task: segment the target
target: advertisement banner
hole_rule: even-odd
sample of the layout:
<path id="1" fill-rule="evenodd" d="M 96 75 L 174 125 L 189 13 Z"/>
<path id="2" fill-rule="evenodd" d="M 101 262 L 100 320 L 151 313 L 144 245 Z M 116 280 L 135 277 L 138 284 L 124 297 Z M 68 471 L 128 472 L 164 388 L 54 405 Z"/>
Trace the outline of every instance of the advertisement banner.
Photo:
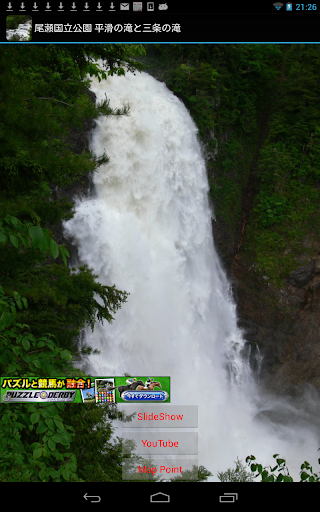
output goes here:
<path id="1" fill-rule="evenodd" d="M 149 377 L 145 376 L 131 377 L 115 376 L 109 377 L 105 376 L 83 378 L 61 377 L 48 378 L 38 377 L 0 377 L 0 403 L 48 402 L 91 403 L 101 404 L 147 402 L 156 403 L 170 402 L 170 377 Z"/>

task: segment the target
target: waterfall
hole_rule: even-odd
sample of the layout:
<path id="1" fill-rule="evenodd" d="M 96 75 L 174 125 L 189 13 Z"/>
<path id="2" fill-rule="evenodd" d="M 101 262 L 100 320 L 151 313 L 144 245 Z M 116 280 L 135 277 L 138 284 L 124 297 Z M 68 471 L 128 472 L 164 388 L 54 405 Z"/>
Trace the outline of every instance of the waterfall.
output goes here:
<path id="1" fill-rule="evenodd" d="M 197 138 L 197 128 L 184 105 L 166 86 L 147 74 L 127 72 L 125 76 L 108 77 L 107 81 L 92 80 L 91 88 L 99 101 L 109 98 L 113 109 L 130 103 L 129 116 L 100 116 L 92 135 L 92 150 L 99 157 L 105 150 L 111 161 L 101 166 L 93 176 L 94 190 L 89 197 L 78 199 L 74 217 L 64 225 L 66 235 L 76 243 L 81 262 L 90 266 L 102 284 L 113 285 L 130 293 L 128 300 L 116 314 L 113 324 L 96 324 L 94 332 L 86 331 L 87 343 L 101 351 L 101 355 L 90 355 L 87 371 L 94 375 L 171 375 L 171 404 L 198 404 L 199 418 L 199 448 L 198 463 L 211 471 L 216 482 L 218 472 L 234 466 L 234 460 L 253 454 L 264 464 L 272 464 L 274 452 L 289 457 L 288 450 L 293 441 L 287 442 L 287 431 L 270 430 L 267 426 L 252 420 L 259 411 L 259 401 L 248 363 L 242 355 L 245 343 L 242 333 L 237 326 L 237 318 L 229 284 L 221 267 L 213 242 L 211 224 L 212 214 L 208 199 L 208 183 L 204 159 Z M 309 451 L 316 455 L 318 446 L 312 439 L 310 447 L 302 432 L 299 441 L 304 442 L 302 453 L 290 451 L 294 460 L 301 465 Z"/>
<path id="2" fill-rule="evenodd" d="M 19 24 L 18 28 L 16 29 L 10 29 L 6 30 L 6 36 L 7 40 L 12 40 L 10 39 L 14 36 L 18 36 L 21 41 L 27 41 L 29 37 L 29 33 L 31 28 L 32 28 L 32 20 L 30 20 L 23 24 Z"/>

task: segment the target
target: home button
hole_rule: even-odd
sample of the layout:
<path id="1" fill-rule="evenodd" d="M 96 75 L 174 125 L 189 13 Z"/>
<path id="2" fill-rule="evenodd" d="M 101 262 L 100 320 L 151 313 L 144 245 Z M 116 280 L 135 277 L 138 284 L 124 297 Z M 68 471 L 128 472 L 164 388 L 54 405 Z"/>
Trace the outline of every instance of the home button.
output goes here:
<path id="1" fill-rule="evenodd" d="M 170 501 L 170 496 L 161 492 L 159 492 L 150 496 L 150 502 L 153 503 L 169 503 Z"/>

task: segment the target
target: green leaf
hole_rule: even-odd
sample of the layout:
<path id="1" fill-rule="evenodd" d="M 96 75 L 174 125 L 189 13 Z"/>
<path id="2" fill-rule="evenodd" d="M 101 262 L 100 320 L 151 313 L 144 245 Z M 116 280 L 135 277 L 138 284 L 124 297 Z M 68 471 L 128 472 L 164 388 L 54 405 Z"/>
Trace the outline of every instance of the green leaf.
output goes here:
<path id="1" fill-rule="evenodd" d="M 65 265 L 67 265 L 67 261 L 66 256 L 69 257 L 70 257 L 69 251 L 64 247 L 62 247 L 64 246 L 60 247 L 60 250 L 63 261 Z"/>
<path id="2" fill-rule="evenodd" d="M 38 442 L 35 442 L 30 445 L 30 450 L 34 451 L 35 449 L 41 446 L 42 445 Z"/>
<path id="3" fill-rule="evenodd" d="M 62 475 L 65 480 L 69 481 L 70 477 L 70 473 L 68 469 L 66 468 L 64 468 L 62 472 Z"/>
<path id="4" fill-rule="evenodd" d="M 60 443 L 64 445 L 64 446 L 68 446 L 70 443 L 70 435 L 69 435 L 65 433 L 60 436 Z"/>
<path id="5" fill-rule="evenodd" d="M 11 234 L 9 236 L 11 242 L 14 247 L 18 248 L 19 246 L 18 240 L 17 237 Z"/>
<path id="6" fill-rule="evenodd" d="M 70 351 L 66 350 L 62 350 L 60 354 L 62 358 L 62 359 L 66 360 L 70 360 L 72 357 L 72 355 Z"/>
<path id="7" fill-rule="evenodd" d="M 46 236 L 44 234 L 42 229 L 38 226 L 29 226 L 28 231 L 33 243 L 33 247 L 35 248 L 39 247 L 41 251 L 45 251 L 47 249 L 48 245 Z"/>
<path id="8" fill-rule="evenodd" d="M 51 439 L 48 440 L 48 445 L 50 449 L 50 450 L 54 451 L 56 449 L 56 445 L 54 441 Z"/>
<path id="9" fill-rule="evenodd" d="M 30 347 L 30 343 L 28 339 L 24 338 L 22 342 L 22 344 L 26 351 L 29 350 Z"/>
<path id="10" fill-rule="evenodd" d="M 33 457 L 36 459 L 40 458 L 42 455 L 42 447 L 38 448 L 33 451 Z"/>
<path id="11" fill-rule="evenodd" d="M 21 300 L 16 300 L 16 303 L 20 310 L 24 308 L 23 307 Z"/>
<path id="12" fill-rule="evenodd" d="M 30 419 L 32 423 L 33 424 L 38 423 L 40 418 L 40 414 L 37 412 L 35 412 L 31 414 Z"/>
<path id="13" fill-rule="evenodd" d="M 5 329 L 6 325 L 6 318 L 5 313 L 3 313 L 0 318 L 0 330 L 1 330 Z"/>
<path id="14" fill-rule="evenodd" d="M 41 434 L 47 431 L 48 429 L 47 425 L 41 420 L 39 423 L 38 428 L 37 426 L 36 432 L 37 434 Z"/>
<path id="15" fill-rule="evenodd" d="M 22 354 L 21 357 L 25 362 L 30 363 L 31 359 L 28 355 L 29 354 Z"/>
<path id="16" fill-rule="evenodd" d="M 41 481 L 45 482 L 48 475 L 48 473 L 47 468 L 44 468 L 39 471 L 39 477 L 41 480 Z"/>
<path id="17" fill-rule="evenodd" d="M 53 420 L 50 418 L 49 418 L 45 420 L 46 423 L 50 429 L 50 430 L 54 431 L 52 430 L 55 430 L 55 428 Z"/>
<path id="18" fill-rule="evenodd" d="M 56 443 L 61 443 L 62 437 L 60 434 L 55 434 L 52 438 L 52 440 Z"/>
<path id="19" fill-rule="evenodd" d="M 52 239 L 50 241 L 50 247 L 51 253 L 54 259 L 56 259 L 59 255 L 59 247 L 57 243 Z"/>
<path id="20" fill-rule="evenodd" d="M 71 463 L 68 464 L 68 468 L 69 467 L 71 471 L 75 473 L 77 468 L 76 464 L 71 462 Z"/>
<path id="21" fill-rule="evenodd" d="M 67 260 L 65 255 L 64 252 L 61 251 L 61 254 L 63 262 L 65 265 L 66 267 L 67 265 Z"/>
<path id="22" fill-rule="evenodd" d="M 22 351 L 21 347 L 15 346 L 13 348 L 12 346 L 12 351 L 18 356 L 20 355 Z"/>
<path id="23" fill-rule="evenodd" d="M 24 246 L 24 247 L 28 247 L 28 243 L 26 239 L 21 235 L 20 234 L 18 235 L 20 239 Z"/>
<path id="24" fill-rule="evenodd" d="M 10 313 L 6 312 L 3 312 L 0 318 L 0 330 L 2 330 L 6 327 L 9 327 L 13 321 L 13 317 Z"/>
<path id="25" fill-rule="evenodd" d="M 27 299 L 23 297 L 21 299 L 23 303 L 25 308 L 27 309 L 28 307 Z"/>
<path id="26" fill-rule="evenodd" d="M 0 243 L 5 243 L 7 241 L 7 237 L 4 233 L 0 232 Z"/>
<path id="27" fill-rule="evenodd" d="M 305 472 L 302 472 L 301 475 L 301 481 L 302 481 L 306 480 L 309 476 L 309 474 Z"/>
<path id="28" fill-rule="evenodd" d="M 56 425 L 60 432 L 65 430 L 64 424 L 62 423 L 63 422 L 57 419 L 54 419 L 54 421 Z"/>
<path id="29" fill-rule="evenodd" d="M 20 223 L 19 219 L 15 218 L 17 217 L 11 216 L 10 217 L 12 225 L 16 225 L 20 224 Z"/>

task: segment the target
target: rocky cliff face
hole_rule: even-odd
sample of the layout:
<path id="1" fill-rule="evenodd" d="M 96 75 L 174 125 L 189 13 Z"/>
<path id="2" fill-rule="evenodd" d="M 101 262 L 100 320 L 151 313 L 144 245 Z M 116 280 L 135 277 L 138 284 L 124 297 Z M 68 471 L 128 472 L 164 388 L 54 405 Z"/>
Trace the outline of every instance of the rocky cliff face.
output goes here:
<path id="1" fill-rule="evenodd" d="M 308 234 L 301 247 L 297 268 L 289 274 L 287 281 L 280 288 L 272 284 L 268 276 L 261 276 L 247 256 L 246 247 L 245 219 L 249 216 L 255 191 L 252 187 L 242 198 L 243 214 L 236 227 L 226 220 L 218 217 L 212 221 L 213 236 L 218 253 L 232 286 L 239 320 L 239 325 L 243 330 L 244 336 L 251 348 L 251 364 L 263 391 L 285 396 L 301 397 L 305 389 L 310 387 L 320 391 L 320 244 L 315 235 Z M 204 144 L 203 150 L 207 164 L 209 179 L 216 176 L 221 170 L 215 166 L 214 156 Z M 267 134 L 266 130 L 260 140 L 260 147 Z M 253 165 L 259 154 L 259 147 Z"/>
<path id="2" fill-rule="evenodd" d="M 286 283 L 279 289 L 269 283 L 265 276 L 259 277 L 252 266 L 248 267 L 244 248 L 234 258 L 232 266 L 232 274 L 236 282 L 236 295 L 240 325 L 244 328 L 246 337 L 253 346 L 258 346 L 263 357 L 260 376 L 261 383 L 266 389 L 282 394 L 297 395 L 300 387 L 308 383 L 320 390 L 320 340 L 319 336 L 320 318 L 320 257 L 312 258 L 308 257 L 302 253 L 300 264 L 295 271 L 291 272 Z M 311 246 L 310 236 L 305 241 L 305 247 Z"/>

